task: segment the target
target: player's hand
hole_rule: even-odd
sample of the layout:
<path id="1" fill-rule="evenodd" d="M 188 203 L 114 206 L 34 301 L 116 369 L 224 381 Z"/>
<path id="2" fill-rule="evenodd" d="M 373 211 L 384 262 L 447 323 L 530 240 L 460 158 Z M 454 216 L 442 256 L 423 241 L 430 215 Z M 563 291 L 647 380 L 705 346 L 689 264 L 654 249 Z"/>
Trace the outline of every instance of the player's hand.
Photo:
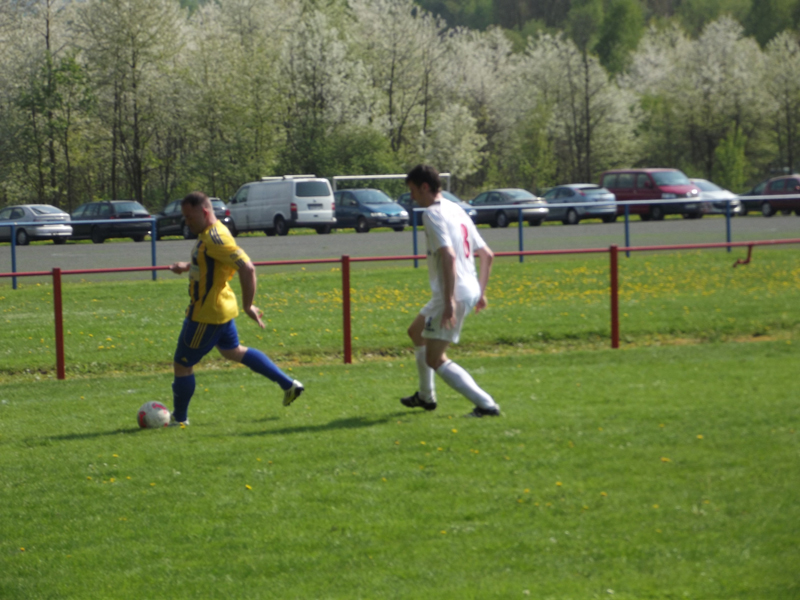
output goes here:
<path id="1" fill-rule="evenodd" d="M 482 295 L 475 307 L 475 312 L 478 313 L 482 310 L 488 307 L 488 301 L 485 296 L 486 295 Z"/>
<path id="2" fill-rule="evenodd" d="M 260 328 L 264 329 L 265 327 L 262 318 L 263 314 L 262 310 L 255 306 L 252 305 L 243 309 L 247 316 L 254 320 L 258 324 Z"/>
<path id="3" fill-rule="evenodd" d="M 455 326 L 456 320 L 455 314 L 454 301 L 446 305 L 444 309 L 441 321 L 441 327 L 444 329 L 451 329 Z"/>
<path id="4" fill-rule="evenodd" d="M 190 270 L 190 265 L 188 262 L 180 261 L 170 265 L 169 268 L 170 271 L 176 274 L 181 274 L 186 272 Z"/>

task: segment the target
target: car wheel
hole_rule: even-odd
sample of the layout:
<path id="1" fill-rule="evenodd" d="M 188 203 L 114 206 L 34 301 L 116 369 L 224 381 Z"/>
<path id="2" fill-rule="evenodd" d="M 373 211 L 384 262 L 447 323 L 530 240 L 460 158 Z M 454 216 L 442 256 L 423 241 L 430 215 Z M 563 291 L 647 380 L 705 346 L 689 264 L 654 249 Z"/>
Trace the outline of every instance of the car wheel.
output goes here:
<path id="1" fill-rule="evenodd" d="M 617 215 L 608 215 L 610 216 L 606 216 L 602 217 L 602 221 L 605 223 L 613 223 L 617 221 Z"/>
<path id="2" fill-rule="evenodd" d="M 285 236 L 288 234 L 289 228 L 282 216 L 276 216 L 274 223 L 274 229 L 276 234 L 280 236 Z"/>
<path id="3" fill-rule="evenodd" d="M 687 213 L 682 215 L 684 219 L 700 219 L 703 217 L 703 213 Z"/>
<path id="4" fill-rule="evenodd" d="M 132 236 L 133 241 L 136 242 L 143 242 L 145 237 L 144 235 L 138 235 L 136 236 Z"/>
<path id="5" fill-rule="evenodd" d="M 322 226 L 317 226 L 315 231 L 319 234 L 329 234 L 331 231 L 331 226 L 329 225 L 326 225 Z"/>
<path id="6" fill-rule="evenodd" d="M 796 216 L 800 216 L 800 208 L 796 209 L 795 210 L 795 214 Z"/>
<path id="7" fill-rule="evenodd" d="M 96 244 L 100 244 L 104 243 L 105 239 L 101 233 L 99 227 L 93 227 L 91 231 L 91 238 L 92 242 Z"/>
<path id="8" fill-rule="evenodd" d="M 186 223 L 182 223 L 181 229 L 182 235 L 184 239 L 192 239 L 193 235 L 190 229 Z"/>
<path id="9" fill-rule="evenodd" d="M 395 226 L 397 227 L 393 227 L 393 230 L 397 232 L 402 232 L 405 230 L 405 226 Z"/>
<path id="10" fill-rule="evenodd" d="M 357 233 L 367 233 L 370 229 L 365 218 L 360 216 L 357 221 L 355 229 Z"/>
<path id="11" fill-rule="evenodd" d="M 540 219 L 529 219 L 529 221 L 528 222 L 530 226 L 541 226 L 542 222 L 542 220 Z"/>
<path id="12" fill-rule="evenodd" d="M 664 215 L 663 208 L 659 206 L 655 205 L 650 208 L 650 218 L 654 221 L 660 221 L 664 219 Z"/>
<path id="13" fill-rule="evenodd" d="M 508 226 L 509 221 L 508 217 L 504 211 L 501 211 L 496 214 L 495 219 L 495 226 L 500 228 L 504 228 Z"/>
<path id="14" fill-rule="evenodd" d="M 768 217 L 772 217 L 775 213 L 774 209 L 773 208 L 769 202 L 764 202 L 761 206 L 761 211 L 763 216 Z"/>
<path id="15" fill-rule="evenodd" d="M 580 220 L 577 213 L 574 209 L 569 209 L 563 222 L 564 224 L 573 225 L 578 224 Z"/>
<path id="16" fill-rule="evenodd" d="M 56 245 L 62 245 L 66 243 L 66 238 L 62 237 L 56 237 L 58 238 L 53 238 L 53 243 Z"/>
<path id="17" fill-rule="evenodd" d="M 29 237 L 27 233 L 24 229 L 18 229 L 16 233 L 16 246 L 24 246 L 28 245 L 30 241 Z"/>

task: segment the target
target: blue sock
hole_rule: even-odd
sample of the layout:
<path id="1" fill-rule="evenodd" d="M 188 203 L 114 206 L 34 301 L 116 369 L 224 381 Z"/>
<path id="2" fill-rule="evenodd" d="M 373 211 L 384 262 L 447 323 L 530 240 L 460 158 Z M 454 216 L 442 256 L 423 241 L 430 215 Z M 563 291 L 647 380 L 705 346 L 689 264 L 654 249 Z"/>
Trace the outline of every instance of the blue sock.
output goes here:
<path id="1" fill-rule="evenodd" d="M 172 385 L 173 393 L 173 404 L 174 408 L 173 415 L 175 420 L 179 422 L 183 422 L 187 420 L 188 416 L 188 408 L 195 389 L 195 376 L 193 374 L 183 377 L 175 377 Z"/>
<path id="2" fill-rule="evenodd" d="M 284 391 L 292 387 L 293 379 L 284 374 L 263 352 L 253 348 L 248 348 L 241 361 L 246 366 L 258 373 L 279 384 Z"/>

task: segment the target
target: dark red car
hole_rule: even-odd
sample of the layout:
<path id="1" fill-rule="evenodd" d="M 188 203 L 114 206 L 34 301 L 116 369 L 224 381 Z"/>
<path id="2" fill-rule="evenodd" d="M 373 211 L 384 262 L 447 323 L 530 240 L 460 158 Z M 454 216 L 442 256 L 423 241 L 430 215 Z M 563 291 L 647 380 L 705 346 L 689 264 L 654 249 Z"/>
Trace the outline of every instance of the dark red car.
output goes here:
<path id="1" fill-rule="evenodd" d="M 699 190 L 684 173 L 677 169 L 663 168 L 650 168 L 646 169 L 618 169 L 604 172 L 598 184 L 614 194 L 618 202 L 640 200 L 650 201 L 661 200 L 671 200 L 667 203 L 629 204 L 629 214 L 638 214 L 642 220 L 662 220 L 666 214 L 680 214 L 687 218 L 701 218 L 703 214 L 702 204 L 699 200 Z M 617 214 L 622 215 L 625 211 L 623 205 L 617 205 Z M 685 202 L 673 202 L 683 198 Z"/>
<path id="2" fill-rule="evenodd" d="M 781 176 L 769 179 L 761 192 L 762 196 L 775 196 L 775 198 L 762 198 L 760 207 L 763 215 L 767 217 L 773 216 L 776 212 L 781 211 L 787 214 L 793 210 L 796 215 L 800 216 L 800 175 L 794 174 L 792 175 Z"/>

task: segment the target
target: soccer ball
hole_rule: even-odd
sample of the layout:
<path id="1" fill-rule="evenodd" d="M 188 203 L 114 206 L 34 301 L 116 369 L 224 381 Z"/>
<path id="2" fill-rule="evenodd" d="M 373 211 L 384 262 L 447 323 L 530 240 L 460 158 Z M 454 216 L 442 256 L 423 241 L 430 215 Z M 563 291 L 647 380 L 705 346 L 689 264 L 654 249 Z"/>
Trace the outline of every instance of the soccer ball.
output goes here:
<path id="1" fill-rule="evenodd" d="M 141 428 L 158 428 L 168 426 L 170 421 L 170 412 L 161 402 L 151 401 L 145 403 L 139 408 L 137 417 L 138 423 Z"/>

